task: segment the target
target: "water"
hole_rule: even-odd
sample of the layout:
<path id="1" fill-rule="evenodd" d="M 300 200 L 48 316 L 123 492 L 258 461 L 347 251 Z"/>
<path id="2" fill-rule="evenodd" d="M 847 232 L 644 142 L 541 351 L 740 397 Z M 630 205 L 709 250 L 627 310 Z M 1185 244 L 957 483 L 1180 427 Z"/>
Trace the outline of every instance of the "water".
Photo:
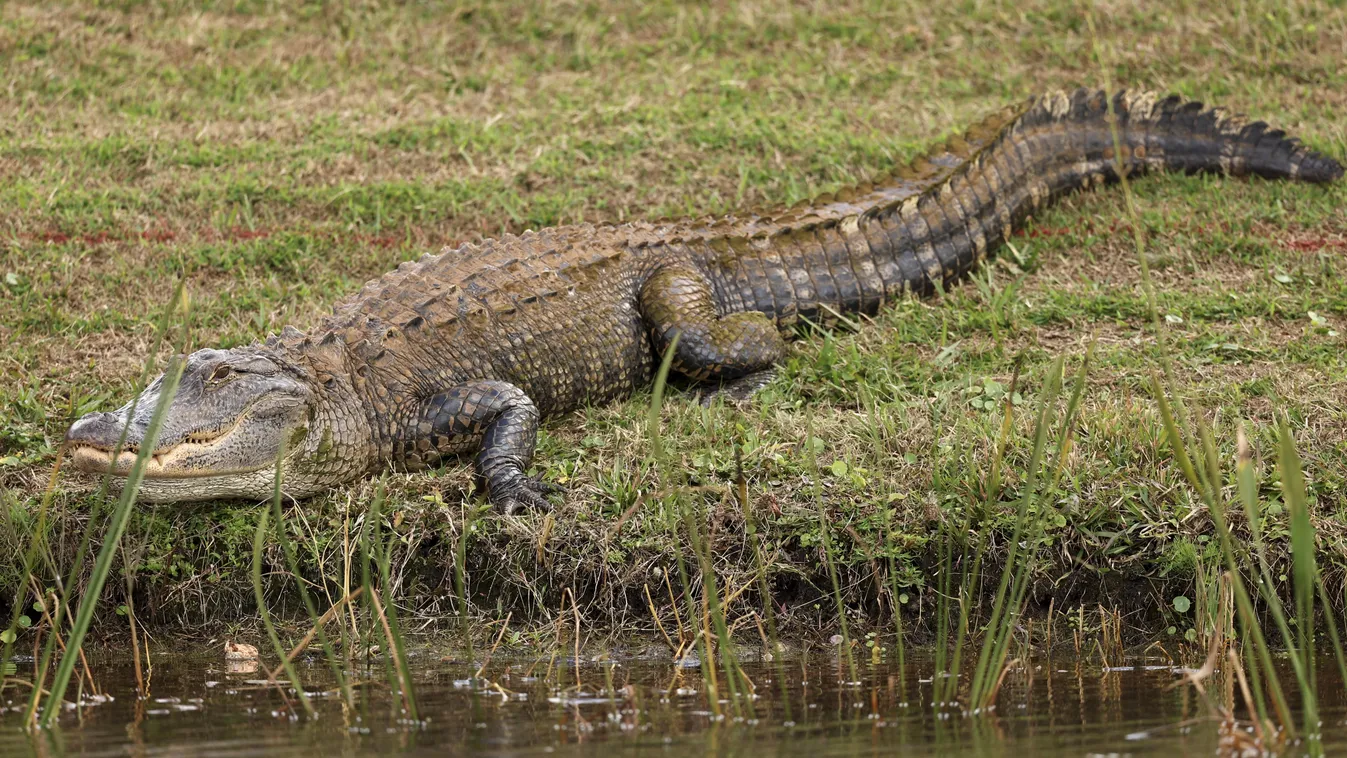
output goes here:
<path id="1" fill-rule="evenodd" d="M 900 751 L 913 755 L 1023 755 L 1068 756 L 1216 754 L 1218 725 L 1206 717 L 1205 704 L 1187 687 L 1174 687 L 1175 667 L 1155 659 L 1135 660 L 1107 671 L 1096 661 L 1041 657 L 1009 676 L 994 714 L 972 717 L 953 707 L 931 705 L 933 673 L 929 659 L 919 658 L 900 673 L 892 664 L 858 661 L 858 681 L 850 684 L 834 653 L 792 658 L 781 663 L 744 662 L 744 670 L 757 686 L 756 700 L 721 704 L 723 717 L 709 709 L 700 670 L 653 658 L 620 658 L 612 664 L 528 658 L 493 659 L 481 680 L 472 679 L 477 667 L 443 660 L 428 648 L 410 654 L 423 724 L 406 724 L 396 714 L 379 665 L 365 673 L 355 710 L 348 711 L 336 695 L 316 695 L 317 720 L 293 716 L 275 687 L 264 684 L 265 672 L 228 672 L 219 656 L 168 650 L 154 654 L 150 699 L 137 700 L 132 665 L 103 656 L 94 658 L 94 677 L 112 701 L 65 713 L 58 730 L 30 737 L 10 707 L 21 706 L 27 691 L 5 689 L 6 713 L 0 717 L 0 755 L 291 756 L 328 754 L 649 755 L 715 754 L 766 756 L 878 756 Z M 1334 665 L 1326 660 L 1320 669 L 1326 752 L 1347 750 L 1346 705 Z M 316 694 L 331 682 L 324 662 L 310 657 L 298 663 L 307 690 Z M 17 677 L 31 676 L 32 662 L 20 662 Z"/>

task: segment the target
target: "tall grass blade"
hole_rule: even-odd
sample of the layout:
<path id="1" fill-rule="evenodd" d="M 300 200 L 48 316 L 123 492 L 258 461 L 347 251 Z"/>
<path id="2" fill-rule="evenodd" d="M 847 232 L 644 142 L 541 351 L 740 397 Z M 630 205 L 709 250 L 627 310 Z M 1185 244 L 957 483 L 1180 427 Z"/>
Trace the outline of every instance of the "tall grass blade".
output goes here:
<path id="1" fill-rule="evenodd" d="M 906 678 L 905 655 L 905 639 L 895 556 L 896 552 L 894 536 L 894 506 L 887 485 L 887 479 L 881 491 L 881 500 L 884 520 L 882 527 L 884 534 L 891 609 L 895 631 L 895 656 L 901 687 L 905 691 Z M 877 399 L 861 384 L 861 400 L 867 411 L 869 429 L 871 433 L 872 454 L 875 468 L 879 471 L 885 464 L 885 453 L 881 430 Z"/>
<path id="2" fill-rule="evenodd" d="M 62 582 L 60 572 L 52 565 L 52 574 L 62 601 L 62 611 L 69 617 L 68 588 L 74 587 L 82 571 L 91 546 L 95 527 L 103 523 L 101 513 L 113 476 L 109 473 L 102 477 L 99 488 L 91 502 L 91 508 L 74 561 L 66 573 L 66 580 Z M 169 330 L 173 315 L 183 302 L 184 282 L 179 279 L 168 305 L 158 320 L 149 360 L 145 364 L 135 390 L 128 419 L 134 417 L 141 391 L 146 386 L 154 366 L 153 356 L 157 355 Z M 30 577 L 37 554 L 44 546 L 47 535 L 47 520 L 55 489 L 50 485 L 44 493 L 37 517 L 37 521 L 23 559 L 23 579 Z M 10 661 L 19 618 L 27 604 L 22 600 L 26 593 L 25 582 L 20 581 L 13 604 L 5 642 L 0 653 L 0 668 Z M 36 668 L 34 682 L 44 682 L 55 648 L 56 636 L 52 635 L 48 639 Z M 35 687 L 30 694 L 29 704 L 25 716 L 25 722 L 33 723 L 42 693 L 40 688 Z M 114 450 L 123 450 L 129 431 L 129 423 L 122 428 Z M 0 676 L 0 693 L 7 684 Z M 183 333 L 183 344 L 177 345 L 180 353 L 187 339 Z M 65 454 L 63 447 L 58 450 L 58 456 Z M 60 462 L 59 457 L 55 465 L 59 470 Z"/>
<path id="3" fill-rule="evenodd" d="M 831 527 L 823 501 L 821 486 L 822 473 L 818 465 L 814 442 L 813 417 L 811 412 L 806 418 L 806 435 L 805 446 L 814 481 L 814 496 L 819 519 L 820 541 L 823 549 L 825 565 L 829 576 L 840 628 L 843 650 L 848 667 L 850 683 L 858 682 L 857 672 L 846 615 L 846 608 L 842 597 L 839 577 L 834 558 L 830 533 Z"/>
<path id="4" fill-rule="evenodd" d="M 676 331 L 667 347 L 654 381 L 648 418 L 648 432 L 650 436 L 651 454 L 661 472 L 664 455 L 662 436 L 660 432 L 660 414 L 673 358 L 682 332 Z"/>
<path id="5" fill-rule="evenodd" d="M 385 616 L 388 628 L 389 644 L 398 676 L 399 687 L 405 706 L 407 718 L 416 724 L 420 721 L 415 696 L 414 688 L 406 653 L 406 644 L 402 634 L 398 612 L 390 594 L 388 602 L 384 604 Z M 393 586 L 390 570 L 391 558 L 391 547 L 398 535 L 391 533 L 387 542 L 382 543 L 379 567 L 381 586 L 387 589 Z"/>
<path id="6" fill-rule="evenodd" d="M 252 581 L 255 599 L 260 617 L 269 640 L 278 657 L 289 681 L 290 687 L 295 693 L 308 716 L 314 718 L 316 713 L 288 656 L 288 651 L 282 645 L 268 611 L 262 584 L 262 576 L 261 571 L 262 557 L 268 531 L 270 511 L 264 508 L 261 513 L 254 537 L 252 556 Z M 279 481 L 275 487 L 279 492 Z"/>
<path id="7" fill-rule="evenodd" d="M 281 486 L 283 450 L 277 461 L 275 476 L 275 484 L 271 506 L 276 526 L 277 536 L 289 569 L 323 652 L 328 665 L 347 705 L 354 707 L 354 695 L 343 669 L 342 661 L 333 648 L 326 633 L 322 619 L 300 573 L 295 547 L 289 537 L 281 503 Z M 282 658 L 288 661 L 290 656 L 286 655 Z"/>
<path id="8" fill-rule="evenodd" d="M 1031 456 L 1011 538 L 1009 551 L 987 625 L 987 631 L 974 671 L 969 700 L 976 708 L 987 705 L 1003 666 L 1011 632 L 1020 609 L 1015 603 L 1023 593 L 1022 584 L 1028 584 L 1028 566 L 1037 547 L 1037 534 L 1029 535 L 1031 515 L 1039 480 L 1043 456 L 1064 368 L 1064 357 L 1058 357 L 1052 365 L 1039 401 Z"/>
<path id="9" fill-rule="evenodd" d="M 386 477 L 381 477 L 377 486 L 374 498 L 366 513 L 360 535 L 360 557 L 361 581 L 369 623 L 364 638 L 364 644 L 367 660 L 373 648 L 373 637 L 383 615 L 383 609 L 374 584 L 371 568 L 376 563 L 374 543 L 371 537 L 370 522 L 380 519 L 381 506 L 385 495 Z M 399 680 L 394 670 L 391 657 L 386 655 L 382 659 L 385 681 L 393 692 L 397 692 L 399 688 Z M 385 649 L 388 641 L 385 634 Z"/>
<path id="10" fill-rule="evenodd" d="M 74 625 L 66 642 L 67 653 L 61 657 L 40 722 L 45 729 L 50 727 L 63 707 L 63 699 L 78 656 L 74 653 L 81 648 L 99 601 L 144 475 L 145 468 L 154 451 L 154 446 L 162 429 L 164 417 L 176 391 L 184 366 L 184 359 L 175 355 L 166 368 L 160 395 L 135 461 L 129 473 L 116 507 L 113 512 L 89 581 L 80 600 Z"/>
<path id="11" fill-rule="evenodd" d="M 1298 652 L 1302 664 L 1296 674 L 1302 690 L 1303 723 L 1306 734 L 1317 735 L 1320 730 L 1317 706 L 1317 679 L 1315 669 L 1314 603 L 1319 580 L 1317 566 L 1314 528 L 1310 520 L 1302 468 L 1290 431 L 1283 420 L 1278 424 L 1279 454 L 1283 493 L 1289 511 Z"/>
<path id="12" fill-rule="evenodd" d="M 742 705 L 739 695 L 741 688 L 740 678 L 721 603 L 708 539 L 701 531 L 700 525 L 704 520 L 696 508 L 689 504 L 687 498 L 680 498 L 684 526 L 698 560 L 703 587 L 703 597 L 707 606 L 706 615 L 717 642 L 715 650 L 711 652 L 708 639 L 703 646 L 706 651 L 716 655 L 725 674 L 725 684 L 733 707 L 737 716 Z M 704 632 L 704 638 L 710 635 Z"/>
<path id="13" fill-rule="evenodd" d="M 1019 382 L 1019 361 L 1017 360 L 1010 391 L 1005 397 L 1001 427 L 987 480 L 984 485 L 984 496 L 981 506 L 973 505 L 966 510 L 963 532 L 951 535 L 947 525 L 941 527 L 947 531 L 943 546 L 941 563 L 946 580 L 939 613 L 943 620 L 948 613 L 946 597 L 953 597 L 952 543 L 957 541 L 961 546 L 958 601 L 959 611 L 948 674 L 936 689 L 939 702 L 954 702 L 957 696 L 970 615 L 982 577 L 982 564 L 987 548 L 988 533 L 985 522 L 1000 494 L 1000 473 L 1013 421 L 1013 391 Z M 970 553 L 968 536 L 977 533 L 977 543 Z"/>
<path id="14" fill-rule="evenodd" d="M 1188 451 L 1187 436 L 1180 433 L 1163 387 L 1157 377 L 1153 377 L 1152 385 L 1160 412 L 1163 427 L 1172 452 L 1198 495 L 1206 506 L 1218 536 L 1218 542 L 1230 581 L 1237 612 L 1246 641 L 1247 669 L 1257 696 L 1256 701 L 1261 717 L 1266 709 L 1263 682 L 1272 701 L 1273 708 L 1289 739 L 1295 739 L 1296 732 L 1289 705 L 1276 674 L 1271 652 L 1240 569 L 1241 555 L 1230 532 L 1223 497 L 1206 485 L 1205 466 L 1194 466 Z M 1262 595 L 1278 624 L 1288 645 L 1295 644 L 1288 631 L 1263 553 L 1260 532 L 1254 527 L 1252 544 L 1259 555 L 1260 583 Z M 1251 525 L 1258 523 L 1258 510 L 1247 448 L 1241 447 L 1237 475 L 1244 483 L 1239 487 Z"/>
<path id="15" fill-rule="evenodd" d="M 475 517 L 475 511 L 470 504 L 465 504 L 459 537 L 456 547 L 454 574 L 455 598 L 458 605 L 460 629 L 464 647 L 469 662 L 475 659 L 466 582 L 467 541 L 472 529 L 472 523 Z"/>
<path id="16" fill-rule="evenodd" d="M 736 444 L 736 492 L 744 519 L 746 540 L 753 546 L 755 559 L 755 581 L 763 606 L 763 610 L 766 621 L 769 654 L 775 665 L 776 677 L 779 687 L 786 722 L 792 720 L 790 693 L 780 652 L 779 640 L 775 611 L 767 578 L 767 569 L 758 535 L 753 509 L 749 502 L 747 483 L 743 469 L 742 448 Z"/>
<path id="17" fill-rule="evenodd" d="M 381 586 L 385 592 L 391 592 L 392 585 L 390 570 L 389 546 L 380 537 L 381 509 L 387 493 L 382 479 L 367 515 L 362 540 L 365 551 L 365 559 L 363 569 L 366 586 L 366 594 L 370 599 L 374 616 L 382 625 L 386 644 L 385 671 L 391 688 L 399 694 L 407 717 L 414 722 L 419 722 L 413 687 L 396 609 L 390 594 L 388 602 L 381 602 L 379 594 L 369 582 L 369 560 L 373 560 Z M 390 534 L 390 540 L 396 537 Z"/>
<path id="18" fill-rule="evenodd" d="M 667 464 L 661 431 L 660 415 L 674 356 L 682 332 L 675 332 L 665 352 L 654 380 L 647 423 L 652 456 L 662 492 L 669 489 Z M 709 634 L 704 631 L 694 636 L 699 650 L 700 667 L 707 690 L 709 705 L 717 718 L 721 715 L 719 688 L 710 646 Z M 683 551 L 678 550 L 675 557 L 684 599 L 687 605 L 689 622 L 702 617 L 695 601 L 691 581 Z M 679 490 L 662 497 L 666 527 L 675 534 L 678 528 L 668 507 L 670 498 L 677 504 L 677 515 L 687 528 L 687 516 L 683 493 Z M 693 540 L 696 529 L 688 529 L 689 540 Z M 688 650 L 679 650 L 679 656 L 686 656 Z"/>

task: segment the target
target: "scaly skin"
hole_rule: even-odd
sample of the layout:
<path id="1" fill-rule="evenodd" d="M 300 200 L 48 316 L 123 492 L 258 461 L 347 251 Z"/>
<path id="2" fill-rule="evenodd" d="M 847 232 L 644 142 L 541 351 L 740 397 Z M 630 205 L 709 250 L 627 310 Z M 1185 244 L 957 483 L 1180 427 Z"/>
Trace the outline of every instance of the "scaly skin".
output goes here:
<path id="1" fill-rule="evenodd" d="M 693 379 L 749 381 L 778 362 L 799 318 L 828 324 L 839 314 L 871 313 L 908 294 L 928 295 L 961 279 L 1033 213 L 1065 193 L 1114 181 L 1120 166 L 1131 175 L 1152 170 L 1201 171 L 1325 182 L 1341 178 L 1342 166 L 1270 128 L 1172 97 L 1121 93 L 1111 99 L 1117 139 L 1103 92 L 1046 95 L 1000 113 L 890 177 L 774 215 L 759 213 L 696 221 L 566 226 L 471 244 L 405 263 L 344 301 L 308 335 L 291 328 L 262 344 L 228 351 L 201 351 L 190 356 L 141 488 L 143 498 L 162 501 L 271 496 L 275 458 L 282 455 L 283 489 L 293 496 L 309 495 L 390 466 L 419 471 L 449 456 L 472 453 L 491 500 L 506 513 L 522 506 L 547 507 L 548 486 L 527 476 L 539 420 L 629 395 L 650 380 L 655 359 L 679 333 L 673 367 Z M 77 468 L 126 475 L 158 399 L 157 381 L 131 406 L 76 421 L 66 436 Z M 128 445 L 112 455 L 124 428 Z"/>

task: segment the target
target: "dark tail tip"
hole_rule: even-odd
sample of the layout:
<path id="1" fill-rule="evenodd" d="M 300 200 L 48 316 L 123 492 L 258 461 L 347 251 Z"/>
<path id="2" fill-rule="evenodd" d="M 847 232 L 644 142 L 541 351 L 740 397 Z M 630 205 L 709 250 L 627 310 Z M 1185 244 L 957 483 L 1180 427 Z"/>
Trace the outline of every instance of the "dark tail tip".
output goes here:
<path id="1" fill-rule="evenodd" d="M 1298 178 L 1304 181 L 1316 183 L 1327 183 L 1342 179 L 1344 175 L 1344 166 L 1333 158 L 1316 152 L 1311 152 L 1305 157 L 1300 166 Z"/>
<path id="2" fill-rule="evenodd" d="M 1335 159 L 1307 148 L 1297 139 L 1288 136 L 1283 130 L 1270 128 L 1265 122 L 1259 121 L 1244 125 L 1235 139 L 1238 144 L 1237 153 L 1245 160 L 1244 171 L 1268 178 L 1287 178 L 1314 183 L 1326 183 L 1342 178 L 1344 171 L 1343 166 Z"/>

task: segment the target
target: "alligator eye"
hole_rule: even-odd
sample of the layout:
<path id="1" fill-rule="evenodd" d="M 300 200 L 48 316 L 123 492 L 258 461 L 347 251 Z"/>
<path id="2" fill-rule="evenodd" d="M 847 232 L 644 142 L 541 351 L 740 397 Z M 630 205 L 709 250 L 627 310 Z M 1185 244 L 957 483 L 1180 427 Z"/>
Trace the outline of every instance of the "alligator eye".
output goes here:
<path id="1" fill-rule="evenodd" d="M 225 364 L 216 367 L 207 381 L 214 382 L 220 382 L 225 380 L 233 373 L 233 369 L 229 366 Z"/>

